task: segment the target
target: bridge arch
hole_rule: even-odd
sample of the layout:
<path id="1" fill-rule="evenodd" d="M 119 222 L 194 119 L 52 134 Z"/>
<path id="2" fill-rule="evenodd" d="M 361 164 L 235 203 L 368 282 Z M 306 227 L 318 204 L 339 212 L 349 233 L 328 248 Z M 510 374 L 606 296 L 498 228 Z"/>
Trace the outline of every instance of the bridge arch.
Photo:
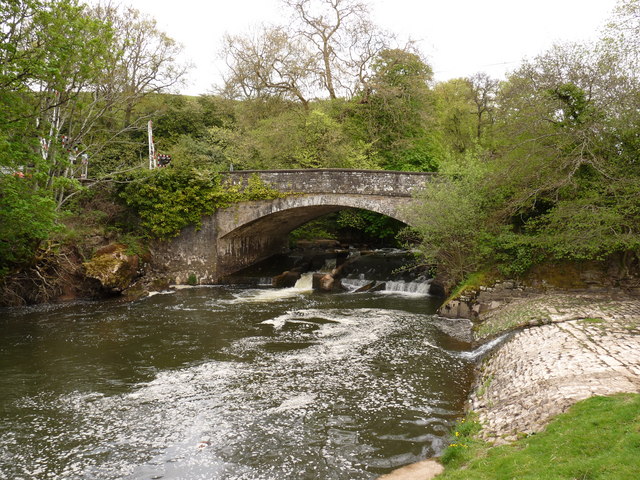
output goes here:
<path id="1" fill-rule="evenodd" d="M 227 172 L 223 181 L 237 185 L 246 185 L 252 176 L 256 176 L 271 187 L 287 194 L 284 198 L 242 202 L 217 211 L 203 220 L 201 228 L 188 227 L 170 244 L 158 245 L 155 257 L 159 268 L 173 275 L 177 283 L 186 283 L 188 278 L 195 276 L 199 283 L 217 283 L 226 276 L 272 255 L 288 251 L 288 233 L 315 218 L 347 208 L 363 209 L 382 214 L 411 225 L 410 206 L 413 193 L 433 179 L 434 174 L 422 172 L 400 172 L 334 169 L 314 169 L 309 170 L 258 171 Z"/>
<path id="2" fill-rule="evenodd" d="M 278 253 L 286 253 L 289 248 L 288 234 L 296 228 L 318 217 L 349 208 L 364 209 L 385 215 L 410 225 L 406 206 L 413 200 L 409 197 L 396 197 L 372 195 L 319 194 L 293 195 L 280 199 L 265 201 L 244 202 L 219 211 L 217 217 L 219 270 L 226 275 Z"/>

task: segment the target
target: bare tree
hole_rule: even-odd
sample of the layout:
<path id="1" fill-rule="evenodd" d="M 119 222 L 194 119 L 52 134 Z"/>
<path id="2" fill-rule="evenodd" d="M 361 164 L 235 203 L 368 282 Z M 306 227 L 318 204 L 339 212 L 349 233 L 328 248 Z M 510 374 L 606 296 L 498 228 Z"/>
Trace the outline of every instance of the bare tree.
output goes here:
<path id="1" fill-rule="evenodd" d="M 247 98 L 258 98 L 267 95 L 296 99 L 306 106 L 312 91 L 310 84 L 314 69 L 315 62 L 313 57 L 303 44 L 294 41 L 281 27 L 262 27 L 258 32 L 246 35 L 224 35 L 224 52 L 230 72 L 225 79 L 224 95 L 233 98 L 240 96 Z"/>
<path id="2" fill-rule="evenodd" d="M 380 51 L 390 47 L 393 36 L 381 31 L 370 21 L 368 5 L 358 0 L 285 0 L 286 4 L 293 10 L 298 26 L 297 34 L 307 41 L 311 50 L 315 52 L 318 61 L 317 70 L 319 85 L 326 90 L 330 98 L 336 98 L 339 89 L 348 94 L 353 93 L 366 81 L 367 73 L 372 61 Z"/>
<path id="3" fill-rule="evenodd" d="M 332 99 L 342 96 L 351 96 L 364 87 L 372 73 L 371 64 L 380 52 L 390 47 L 395 37 L 380 30 L 370 20 L 367 5 L 357 0 L 283 0 L 292 12 L 292 22 L 290 26 L 263 27 L 256 32 L 245 35 L 226 35 L 223 50 L 230 71 L 225 80 L 224 92 L 229 96 L 250 98 L 263 95 L 275 95 L 299 100 L 306 105 L 310 99 L 324 92 Z"/>
<path id="4" fill-rule="evenodd" d="M 115 7 L 110 4 L 100 4 L 91 11 L 93 16 L 111 25 L 114 32 L 114 41 L 112 45 L 113 63 L 106 71 L 101 88 L 118 91 L 125 99 L 125 106 L 123 124 L 125 128 L 131 124 L 134 106 L 146 95 L 168 90 L 182 83 L 190 66 L 179 62 L 179 57 L 183 49 L 181 45 L 157 28 L 156 20 L 131 7 Z"/>

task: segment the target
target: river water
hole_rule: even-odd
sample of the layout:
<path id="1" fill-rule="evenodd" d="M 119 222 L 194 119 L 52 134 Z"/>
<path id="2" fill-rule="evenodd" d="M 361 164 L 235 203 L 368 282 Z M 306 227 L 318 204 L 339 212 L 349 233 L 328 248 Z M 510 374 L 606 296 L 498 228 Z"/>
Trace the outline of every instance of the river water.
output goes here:
<path id="1" fill-rule="evenodd" d="M 301 282 L 292 289 L 251 289 L 235 287 L 198 287 L 155 295 L 133 303 L 91 302 L 1 310 L 0 318 L 0 478 L 5 479 L 293 479 L 371 479 L 394 468 L 438 454 L 448 442 L 447 431 L 461 414 L 472 376 L 473 364 L 468 345 L 445 333 L 444 321 L 434 316 L 438 301 L 426 295 L 397 292 L 326 294 L 310 292 L 308 283 Z"/>

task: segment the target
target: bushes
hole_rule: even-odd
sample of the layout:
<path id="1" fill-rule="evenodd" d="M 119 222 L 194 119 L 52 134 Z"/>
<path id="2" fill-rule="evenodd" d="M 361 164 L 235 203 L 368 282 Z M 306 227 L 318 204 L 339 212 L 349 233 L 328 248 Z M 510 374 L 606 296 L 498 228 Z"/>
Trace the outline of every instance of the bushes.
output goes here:
<path id="1" fill-rule="evenodd" d="M 141 171 L 125 180 L 117 195 L 138 215 L 139 227 L 145 236 L 165 239 L 178 235 L 181 229 L 193 223 L 199 229 L 202 216 L 212 214 L 216 209 L 226 207 L 235 202 L 251 200 L 280 198 L 284 194 L 267 186 L 257 177 L 250 177 L 246 187 L 224 184 L 220 175 L 209 170 L 200 170 L 193 168 L 168 168 L 151 171 Z"/>
<path id="2" fill-rule="evenodd" d="M 42 241 L 46 240 L 55 228 L 57 215 L 55 208 L 55 203 L 50 192 L 40 189 L 36 189 L 30 179 L 12 175 L 0 174 L 0 278 L 15 266 L 32 260 L 38 247 Z"/>

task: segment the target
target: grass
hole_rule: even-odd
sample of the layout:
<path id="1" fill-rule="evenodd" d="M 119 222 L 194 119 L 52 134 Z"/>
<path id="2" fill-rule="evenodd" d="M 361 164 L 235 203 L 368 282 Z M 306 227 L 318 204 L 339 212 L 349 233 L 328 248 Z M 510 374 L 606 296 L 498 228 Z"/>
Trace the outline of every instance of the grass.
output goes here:
<path id="1" fill-rule="evenodd" d="M 478 272 L 469 275 L 459 284 L 456 287 L 445 301 L 445 303 L 451 300 L 457 299 L 459 297 L 468 293 L 475 292 L 482 286 L 485 286 L 493 282 L 493 276 L 488 272 Z"/>
<path id="2" fill-rule="evenodd" d="M 604 323 L 604 320 L 601 318 L 585 318 L 580 320 L 580 323 L 593 324 L 600 324 Z"/>
<path id="3" fill-rule="evenodd" d="M 543 432 L 524 438 L 505 446 L 491 447 L 477 437 L 478 427 L 469 427 L 462 423 L 458 425 L 453 443 L 444 453 L 442 461 L 446 466 L 445 473 L 437 479 L 448 480 L 454 479 L 475 480 L 636 480 L 640 477 L 640 394 L 620 394 L 609 397 L 593 397 L 576 404 L 568 412 L 557 417 Z"/>

